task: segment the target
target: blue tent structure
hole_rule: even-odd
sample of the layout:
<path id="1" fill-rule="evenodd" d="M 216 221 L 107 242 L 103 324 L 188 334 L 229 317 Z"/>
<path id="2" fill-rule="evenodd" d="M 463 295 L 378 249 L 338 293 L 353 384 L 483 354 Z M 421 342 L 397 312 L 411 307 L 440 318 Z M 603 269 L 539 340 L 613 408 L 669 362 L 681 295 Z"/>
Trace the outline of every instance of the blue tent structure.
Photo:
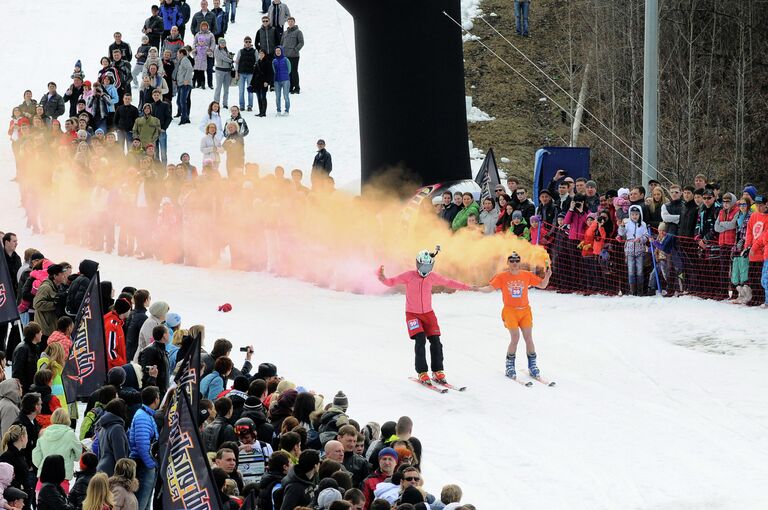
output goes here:
<path id="1" fill-rule="evenodd" d="M 581 177 L 590 178 L 590 149 L 586 147 L 544 147 L 536 151 L 533 186 L 533 200 L 538 205 L 539 192 L 548 186 L 558 169 L 567 170 L 567 175 L 575 179 Z"/>

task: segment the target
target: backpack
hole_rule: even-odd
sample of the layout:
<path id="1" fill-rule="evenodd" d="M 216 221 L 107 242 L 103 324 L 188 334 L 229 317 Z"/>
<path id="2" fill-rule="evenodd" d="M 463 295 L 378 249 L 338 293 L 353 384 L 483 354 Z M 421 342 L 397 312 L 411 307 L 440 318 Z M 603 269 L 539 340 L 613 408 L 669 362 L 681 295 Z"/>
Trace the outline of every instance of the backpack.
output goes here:
<path id="1" fill-rule="evenodd" d="M 223 11 L 217 15 L 215 19 L 214 28 L 213 32 L 216 34 L 225 34 L 228 28 L 228 17 L 226 11 Z"/>
<path id="2" fill-rule="evenodd" d="M 80 428 L 80 439 L 91 438 L 97 433 L 95 425 L 104 413 L 104 410 L 101 404 L 97 403 L 93 408 L 86 413 Z"/>

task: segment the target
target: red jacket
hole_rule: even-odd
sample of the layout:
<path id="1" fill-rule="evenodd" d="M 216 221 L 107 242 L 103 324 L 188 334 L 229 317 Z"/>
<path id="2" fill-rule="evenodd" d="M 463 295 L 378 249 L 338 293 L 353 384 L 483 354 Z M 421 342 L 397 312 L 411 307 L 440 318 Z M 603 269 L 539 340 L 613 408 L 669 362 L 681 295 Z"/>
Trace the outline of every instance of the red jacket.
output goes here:
<path id="1" fill-rule="evenodd" d="M 128 363 L 127 356 L 125 338 L 123 328 L 124 321 L 118 315 L 116 311 L 112 310 L 104 316 L 104 326 L 108 364 L 108 370 L 118 366 L 122 366 Z"/>
<path id="2" fill-rule="evenodd" d="M 377 470 L 375 472 L 363 481 L 362 490 L 365 497 L 365 501 L 364 510 L 369 510 L 371 504 L 375 498 L 374 496 L 374 492 L 378 484 L 385 481 L 388 477 L 387 475 Z"/>
<path id="3" fill-rule="evenodd" d="M 747 225 L 745 241 L 745 247 L 752 248 L 754 243 L 762 236 L 768 226 L 768 213 L 753 212 Z M 763 254 L 761 249 L 751 249 L 749 255 L 750 262 L 759 262 L 763 261 Z"/>

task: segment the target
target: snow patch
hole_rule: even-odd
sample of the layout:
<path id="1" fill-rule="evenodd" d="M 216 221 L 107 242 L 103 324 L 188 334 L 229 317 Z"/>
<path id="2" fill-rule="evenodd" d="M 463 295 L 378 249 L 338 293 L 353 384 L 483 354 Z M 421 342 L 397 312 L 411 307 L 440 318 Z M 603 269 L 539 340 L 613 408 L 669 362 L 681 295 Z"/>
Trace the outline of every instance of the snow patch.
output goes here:
<path id="1" fill-rule="evenodd" d="M 472 96 L 466 96 L 467 119 L 469 123 L 481 122 L 495 120 L 495 118 L 489 115 L 473 105 Z"/>

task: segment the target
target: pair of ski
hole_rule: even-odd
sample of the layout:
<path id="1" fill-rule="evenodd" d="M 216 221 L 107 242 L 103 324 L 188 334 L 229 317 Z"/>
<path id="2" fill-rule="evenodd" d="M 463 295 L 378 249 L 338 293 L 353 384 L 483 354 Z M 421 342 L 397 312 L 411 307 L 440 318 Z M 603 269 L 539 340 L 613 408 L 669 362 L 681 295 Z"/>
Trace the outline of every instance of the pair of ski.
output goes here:
<path id="1" fill-rule="evenodd" d="M 421 382 L 418 378 L 414 377 L 409 377 L 409 379 L 426 388 L 439 393 L 444 394 L 452 390 L 460 392 L 466 391 L 466 386 L 461 386 L 455 385 L 445 382 L 441 382 L 437 380 L 431 380 L 427 382 Z"/>
<path id="2" fill-rule="evenodd" d="M 539 377 L 530 376 L 532 380 L 526 381 L 521 380 L 516 377 L 508 377 L 524 387 L 533 387 L 533 381 L 536 381 L 549 387 L 553 387 L 557 384 L 553 381 L 549 381 L 539 376 Z"/>

